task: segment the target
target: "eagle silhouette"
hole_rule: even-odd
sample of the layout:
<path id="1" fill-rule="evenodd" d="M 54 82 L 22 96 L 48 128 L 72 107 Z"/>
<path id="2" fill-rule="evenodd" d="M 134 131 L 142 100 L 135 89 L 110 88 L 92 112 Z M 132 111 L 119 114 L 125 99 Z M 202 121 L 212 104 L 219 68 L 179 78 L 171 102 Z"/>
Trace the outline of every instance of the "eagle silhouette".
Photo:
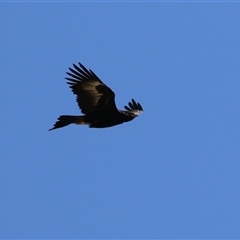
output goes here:
<path id="1" fill-rule="evenodd" d="M 69 84 L 72 91 L 76 96 L 76 100 L 81 111 L 84 115 L 83 116 L 61 115 L 57 120 L 53 127 L 48 131 L 67 126 L 72 123 L 77 124 L 84 124 L 89 125 L 90 128 L 103 128 L 110 127 L 127 122 L 131 121 L 136 117 L 143 112 L 142 106 L 133 99 L 128 105 L 123 107 L 127 110 L 118 110 L 115 103 L 115 93 L 97 77 L 95 73 L 89 69 L 88 71 L 80 62 L 78 66 L 73 63 L 73 68 L 69 68 L 68 77 L 64 78 L 67 80 L 67 84 Z"/>

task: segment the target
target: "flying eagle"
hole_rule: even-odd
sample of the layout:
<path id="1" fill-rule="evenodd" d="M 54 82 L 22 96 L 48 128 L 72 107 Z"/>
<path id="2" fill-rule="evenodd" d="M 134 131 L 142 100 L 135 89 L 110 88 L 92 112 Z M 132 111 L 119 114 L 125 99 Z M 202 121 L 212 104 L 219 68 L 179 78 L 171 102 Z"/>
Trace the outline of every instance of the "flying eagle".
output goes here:
<path id="1" fill-rule="evenodd" d="M 89 125 L 90 128 L 104 128 L 113 126 L 127 122 L 132 120 L 136 117 L 143 112 L 142 106 L 133 99 L 128 104 L 128 106 L 123 107 L 127 110 L 118 110 L 115 103 L 115 93 L 99 79 L 93 71 L 86 69 L 80 62 L 78 66 L 73 63 L 73 68 L 69 68 L 70 71 L 66 73 L 71 77 L 66 77 L 67 84 L 69 84 L 72 91 L 76 96 L 76 100 L 81 111 L 85 115 L 81 116 L 61 115 L 57 120 L 53 127 L 48 131 L 67 126 L 67 125 L 74 123 L 75 124 L 84 124 Z"/>

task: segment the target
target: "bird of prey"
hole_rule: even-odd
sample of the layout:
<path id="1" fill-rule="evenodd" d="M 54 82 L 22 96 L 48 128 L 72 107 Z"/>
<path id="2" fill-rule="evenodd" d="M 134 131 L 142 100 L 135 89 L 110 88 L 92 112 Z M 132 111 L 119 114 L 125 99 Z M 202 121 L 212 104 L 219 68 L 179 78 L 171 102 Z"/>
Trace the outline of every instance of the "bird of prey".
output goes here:
<path id="1" fill-rule="evenodd" d="M 69 72 L 66 74 L 70 77 L 66 77 L 67 84 L 69 84 L 72 91 L 76 96 L 76 100 L 81 111 L 84 115 L 80 116 L 64 115 L 59 116 L 54 126 L 48 131 L 64 127 L 70 124 L 84 124 L 89 125 L 90 128 L 103 128 L 110 127 L 127 122 L 132 120 L 136 117 L 143 112 L 142 106 L 133 99 L 128 104 L 128 106 L 124 106 L 125 110 L 118 110 L 115 103 L 115 93 L 106 85 L 101 81 L 93 71 L 86 69 L 81 63 L 77 63 L 80 65 L 73 64 L 73 68 L 69 68 Z"/>

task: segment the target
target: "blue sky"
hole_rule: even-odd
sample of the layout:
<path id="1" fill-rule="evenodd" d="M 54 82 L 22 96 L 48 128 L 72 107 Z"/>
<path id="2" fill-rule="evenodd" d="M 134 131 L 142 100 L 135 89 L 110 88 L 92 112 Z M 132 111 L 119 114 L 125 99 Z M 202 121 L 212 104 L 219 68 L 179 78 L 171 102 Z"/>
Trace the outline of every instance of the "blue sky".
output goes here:
<path id="1" fill-rule="evenodd" d="M 239 218 L 240 214 L 240 183 L 239 179 L 240 165 L 240 64 L 240 5 L 236 3 L 84 3 L 1 3 L 0 14 L 1 38 L 1 120 L 0 201 L 0 238 L 240 238 Z M 117 107 L 121 109 L 132 97 L 144 107 L 144 113 L 134 121 L 106 129 L 91 129 L 85 126 L 71 126 L 48 132 L 60 114 L 80 114 L 75 98 L 64 79 L 69 66 L 79 61 L 94 71 L 102 81 L 115 91 Z"/>

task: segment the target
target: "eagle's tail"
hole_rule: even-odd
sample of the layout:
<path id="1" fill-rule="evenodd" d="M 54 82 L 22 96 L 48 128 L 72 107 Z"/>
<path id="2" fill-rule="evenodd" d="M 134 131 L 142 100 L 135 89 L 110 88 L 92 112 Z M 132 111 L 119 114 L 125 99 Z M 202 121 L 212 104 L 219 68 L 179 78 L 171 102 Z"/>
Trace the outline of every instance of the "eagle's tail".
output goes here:
<path id="1" fill-rule="evenodd" d="M 64 127 L 68 125 L 73 123 L 78 124 L 87 124 L 85 120 L 85 117 L 83 116 L 77 116 L 65 115 L 61 115 L 57 120 L 53 127 L 54 128 L 49 129 L 49 131 L 52 130 L 59 128 Z"/>

